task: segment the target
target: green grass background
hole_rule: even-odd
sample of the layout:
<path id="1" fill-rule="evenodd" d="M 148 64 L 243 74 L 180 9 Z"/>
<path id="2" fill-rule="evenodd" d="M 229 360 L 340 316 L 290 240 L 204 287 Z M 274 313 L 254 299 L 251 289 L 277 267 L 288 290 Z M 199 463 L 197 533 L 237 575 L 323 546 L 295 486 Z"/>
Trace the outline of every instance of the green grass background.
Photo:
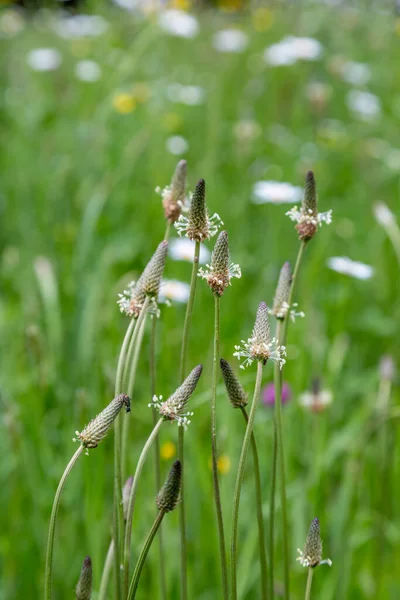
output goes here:
<path id="1" fill-rule="evenodd" d="M 397 212 L 400 173 L 370 151 L 372 140 L 380 139 L 396 149 L 400 114 L 399 44 L 393 12 L 372 11 L 371 6 L 333 7 L 302 3 L 298 6 L 272 7 L 273 25 L 265 32 L 254 31 L 251 14 L 199 13 L 200 32 L 195 40 L 172 38 L 161 31 L 153 19 L 140 19 L 104 4 L 101 12 L 111 25 L 103 36 L 73 42 L 56 37 L 45 22 L 35 17 L 16 37 L 1 39 L 1 70 L 0 287 L 0 599 L 37 598 L 42 596 L 46 535 L 53 497 L 61 473 L 75 448 L 70 438 L 112 398 L 117 357 L 127 322 L 116 306 L 117 293 L 143 268 L 163 235 L 165 225 L 156 186 L 168 184 L 177 159 L 165 151 L 168 135 L 181 134 L 189 141 L 188 162 L 190 189 L 201 176 L 206 179 L 208 207 L 221 215 L 230 237 L 232 258 L 242 266 L 243 277 L 227 291 L 221 302 L 221 355 L 233 361 L 234 345 L 250 334 L 257 305 L 262 299 L 271 302 L 280 267 L 285 260 L 294 261 L 299 242 L 285 212 L 290 206 L 252 205 L 252 186 L 258 179 L 276 179 L 300 185 L 308 168 L 316 173 L 321 210 L 333 209 L 333 224 L 323 228 L 308 246 L 296 296 L 307 317 L 290 328 L 289 355 L 285 376 L 293 388 L 294 398 L 284 411 L 290 533 L 292 599 L 303 598 L 306 573 L 294 560 L 313 516 L 320 517 L 325 554 L 333 560 L 333 568 L 322 567 L 315 572 L 313 597 L 326 599 L 399 598 L 399 434 L 393 417 L 383 427 L 377 418 L 378 364 L 383 353 L 399 359 L 399 269 L 392 246 L 372 215 L 373 202 L 383 200 Z M 210 403 L 213 301 L 207 286 L 199 281 L 190 344 L 189 366 L 204 363 L 204 372 L 192 404 L 195 414 L 187 436 L 187 498 L 190 599 L 209 600 L 221 597 L 220 579 L 210 465 Z M 82 561 L 88 553 L 93 559 L 95 591 L 98 587 L 111 530 L 113 435 L 78 463 L 64 493 L 57 526 L 54 569 L 54 599 L 71 599 Z M 241 599 L 259 598 L 257 535 L 250 460 L 240 510 L 239 579 Z M 356 120 L 345 105 L 350 86 L 328 68 L 334 56 L 369 63 L 372 75 L 368 89 L 380 97 L 383 113 L 374 123 Z M 157 392 L 168 396 L 177 385 L 184 306 L 162 307 L 157 344 Z M 241 416 L 232 410 L 221 387 L 218 399 L 218 451 L 230 457 L 232 468 L 221 480 L 227 534 L 229 530 L 235 471 L 244 431 Z M 146 333 L 131 416 L 129 467 L 131 473 L 151 426 L 148 337 Z M 319 62 L 269 69 L 262 60 L 264 48 L 289 34 L 315 36 L 324 46 L 324 57 Z M 153 466 L 150 459 L 141 480 L 134 524 L 134 553 L 138 552 L 155 514 Z M 166 566 L 169 598 L 179 598 L 178 514 L 165 519 Z M 272 412 L 261 406 L 256 423 L 267 517 L 272 440 Z M 316 375 L 334 392 L 334 402 L 324 413 L 310 414 L 299 406 L 298 397 Z M 219 54 L 211 44 L 213 33 L 225 26 L 236 26 L 249 34 L 250 44 L 243 54 Z M 326 259 L 339 254 L 373 265 L 376 274 L 366 282 L 328 271 Z M 52 73 L 34 73 L 26 64 L 26 54 L 35 47 L 58 47 L 64 62 Z M 112 101 L 115 94 L 130 89 L 137 82 L 146 82 L 152 95 L 128 116 L 116 113 Z M 194 107 L 171 103 L 164 92 L 170 82 L 204 86 L 207 100 Z M 143 573 L 138 598 L 158 598 L 157 552 L 154 546 Z M 77 81 L 72 70 L 80 58 L 96 59 L 103 71 L 102 79 L 92 84 Z M 310 104 L 304 88 L 314 80 L 332 85 L 331 99 L 319 114 Z M 245 118 L 258 122 L 262 135 L 246 144 L 235 138 L 234 125 Z M 168 260 L 165 276 L 189 281 L 191 264 Z M 282 581 L 280 514 L 277 506 L 277 581 Z M 177 427 L 164 426 L 160 441 L 177 441 Z M 39 276 L 34 272 L 38 257 L 45 257 L 52 269 Z M 327 135 L 326 118 L 340 121 L 340 135 Z M 255 368 L 242 373 L 248 391 L 252 390 Z M 389 414 L 395 418 L 399 395 L 395 387 Z M 272 380 L 272 366 L 265 368 L 265 382 Z M 163 462 L 164 476 L 171 463 Z"/>

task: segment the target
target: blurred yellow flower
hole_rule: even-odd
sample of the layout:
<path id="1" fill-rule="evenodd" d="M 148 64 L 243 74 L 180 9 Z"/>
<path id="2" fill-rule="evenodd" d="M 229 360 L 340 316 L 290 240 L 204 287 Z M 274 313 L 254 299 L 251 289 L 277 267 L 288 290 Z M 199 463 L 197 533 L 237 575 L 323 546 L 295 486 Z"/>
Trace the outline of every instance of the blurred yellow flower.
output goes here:
<path id="1" fill-rule="evenodd" d="M 219 0 L 218 3 L 218 8 L 222 9 L 224 11 L 229 12 L 233 12 L 238 10 L 244 7 L 244 1 L 242 0 Z"/>
<path id="2" fill-rule="evenodd" d="M 135 100 L 139 103 L 146 103 L 149 99 L 151 95 L 151 91 L 150 88 L 147 83 L 143 82 L 139 82 L 135 84 L 134 85 L 132 89 L 132 96 L 133 94 Z"/>
<path id="3" fill-rule="evenodd" d="M 182 122 L 183 122 L 181 117 L 176 113 L 166 113 L 163 118 L 163 122 L 164 128 L 168 130 L 168 131 L 175 132 L 181 128 Z"/>
<path id="4" fill-rule="evenodd" d="M 259 7 L 253 11 L 252 16 L 252 21 L 254 29 L 259 32 L 263 32 L 269 30 L 272 26 L 274 24 L 275 18 L 271 10 L 267 8 L 263 7 Z"/>
<path id="5" fill-rule="evenodd" d="M 223 454 L 218 458 L 217 463 L 217 467 L 219 472 L 224 475 L 228 473 L 230 471 L 231 463 L 230 459 L 227 455 Z"/>
<path id="6" fill-rule="evenodd" d="M 161 458 L 164 460 L 168 460 L 175 456 L 176 452 L 176 447 L 174 443 L 172 442 L 165 442 L 161 447 L 160 452 Z"/>
<path id="7" fill-rule="evenodd" d="M 400 18 L 397 18 L 395 21 L 395 32 L 397 36 L 400 36 Z"/>
<path id="8" fill-rule="evenodd" d="M 170 5 L 170 7 L 176 9 L 184 11 L 189 10 L 191 4 L 190 0 L 171 0 Z"/>
<path id="9" fill-rule="evenodd" d="M 126 93 L 119 93 L 114 96 L 113 101 L 113 105 L 116 111 L 121 114 L 128 114 L 134 111 L 136 107 L 136 100 L 132 94 Z"/>

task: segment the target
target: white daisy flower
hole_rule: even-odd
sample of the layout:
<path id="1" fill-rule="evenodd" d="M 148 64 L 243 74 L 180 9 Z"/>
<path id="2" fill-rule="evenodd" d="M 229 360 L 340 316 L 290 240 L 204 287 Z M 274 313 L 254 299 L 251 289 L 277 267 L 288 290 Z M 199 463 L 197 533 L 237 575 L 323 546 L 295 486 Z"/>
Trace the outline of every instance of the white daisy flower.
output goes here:
<path id="1" fill-rule="evenodd" d="M 369 279 L 373 276 L 374 272 L 374 268 L 371 266 L 358 261 L 354 261 L 348 257 L 343 256 L 341 257 L 332 257 L 327 260 L 327 264 L 329 268 L 339 273 L 348 275 L 357 279 L 365 280 Z"/>
<path id="2" fill-rule="evenodd" d="M 248 44 L 248 37 L 246 33 L 237 29 L 230 28 L 218 31 L 213 38 L 213 45 L 216 50 L 220 52 L 227 53 L 238 53 L 243 52 L 246 48 Z"/>
<path id="3" fill-rule="evenodd" d="M 194 252 L 195 246 L 195 242 L 186 238 L 172 238 L 169 243 L 169 247 L 168 251 L 171 258 L 178 261 L 180 260 L 184 261 L 193 262 Z M 211 254 L 209 250 L 202 244 L 200 248 L 199 264 L 205 264 L 209 261 Z"/>
<path id="4" fill-rule="evenodd" d="M 174 9 L 162 11 L 159 17 L 158 22 L 160 27 L 166 32 L 171 35 L 188 39 L 196 37 L 199 30 L 199 25 L 197 19 L 192 15 L 180 10 Z"/>

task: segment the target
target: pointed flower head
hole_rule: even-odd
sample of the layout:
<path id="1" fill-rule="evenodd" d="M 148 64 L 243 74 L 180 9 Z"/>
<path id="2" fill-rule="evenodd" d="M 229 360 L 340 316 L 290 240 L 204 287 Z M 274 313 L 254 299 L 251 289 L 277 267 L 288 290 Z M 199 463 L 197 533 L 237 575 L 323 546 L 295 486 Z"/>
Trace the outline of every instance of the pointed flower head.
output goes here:
<path id="1" fill-rule="evenodd" d="M 76 600 L 90 600 L 92 592 L 92 565 L 91 558 L 88 556 L 84 559 L 79 580 L 76 587 Z"/>
<path id="2" fill-rule="evenodd" d="M 296 206 L 286 213 L 292 221 L 298 223 L 295 227 L 298 232 L 300 240 L 309 241 L 314 235 L 319 227 L 323 223 L 330 224 L 332 221 L 332 210 L 322 213 L 318 213 L 317 202 L 317 197 L 315 180 L 313 172 L 309 171 L 306 177 L 305 190 L 303 200 L 300 209 Z"/>
<path id="3" fill-rule="evenodd" d="M 92 420 L 88 424 L 80 433 L 76 432 L 77 437 L 73 441 L 80 441 L 81 445 L 86 448 L 96 448 L 105 436 L 124 405 L 126 409 L 126 413 L 130 411 L 130 397 L 124 394 L 120 394 L 111 401 L 109 405 Z"/>
<path id="4" fill-rule="evenodd" d="M 233 277 L 241 278 L 241 272 L 239 264 L 230 263 L 230 258 L 228 242 L 228 235 L 226 231 L 222 231 L 218 236 L 211 259 L 211 265 L 206 264 L 206 269 L 200 268 L 198 273 L 198 277 L 205 278 L 210 288 L 216 296 L 222 296 L 225 290 L 231 283 Z"/>
<path id="5" fill-rule="evenodd" d="M 277 339 L 275 337 L 271 339 L 268 315 L 268 308 L 265 302 L 261 302 L 258 307 L 255 324 L 252 335 L 247 341 L 242 340 L 240 345 L 235 346 L 234 356 L 240 359 L 244 358 L 243 362 L 239 367 L 243 369 L 247 366 L 251 365 L 254 360 L 260 361 L 265 365 L 268 359 L 277 362 L 281 369 L 285 362 L 286 350 L 284 346 L 280 346 Z"/>
<path id="6" fill-rule="evenodd" d="M 273 304 L 273 308 L 269 312 L 279 320 L 283 320 L 287 317 L 288 313 L 292 321 L 294 322 L 296 317 L 304 317 L 304 312 L 297 312 L 297 303 L 292 304 L 290 308 L 288 302 L 292 277 L 290 262 L 285 262 L 281 269 L 275 295 Z"/>
<path id="7" fill-rule="evenodd" d="M 187 168 L 187 164 L 186 160 L 180 160 L 177 165 L 173 176 L 171 182 L 170 186 L 167 186 L 163 189 L 157 187 L 156 192 L 160 194 L 162 198 L 162 203 L 164 210 L 165 218 L 171 223 L 176 222 L 180 215 L 185 201 L 186 180 Z"/>
<path id="8" fill-rule="evenodd" d="M 303 567 L 315 567 L 321 564 L 325 564 L 332 565 L 332 561 L 329 559 L 322 560 L 322 541 L 320 535 L 320 524 L 318 518 L 314 518 L 311 523 L 304 548 L 303 550 L 298 549 L 299 555 L 297 559 Z"/>
<path id="9" fill-rule="evenodd" d="M 184 235 L 190 239 L 201 242 L 212 237 L 218 232 L 219 226 L 223 224 L 218 214 L 215 213 L 211 218 L 209 215 L 205 198 L 205 183 L 204 179 L 200 179 L 196 186 L 195 190 L 192 196 L 187 218 L 181 214 L 179 218 L 174 225 L 180 236 Z"/>
<path id="10" fill-rule="evenodd" d="M 130 476 L 126 481 L 123 487 L 122 494 L 122 498 L 123 510 L 124 520 L 126 521 L 127 517 L 128 507 L 131 489 L 133 484 L 133 476 Z"/>
<path id="11" fill-rule="evenodd" d="M 190 418 L 194 413 L 185 411 L 186 404 L 193 393 L 195 389 L 202 372 L 202 365 L 199 365 L 194 368 L 178 389 L 164 402 L 162 396 L 154 396 L 152 401 L 149 405 L 149 407 L 155 407 L 164 420 L 174 421 L 178 422 L 178 426 L 182 426 L 186 429 L 190 422 Z"/>
<path id="12" fill-rule="evenodd" d="M 233 408 L 241 408 L 245 407 L 248 403 L 248 394 L 244 390 L 238 379 L 235 374 L 232 368 L 229 364 L 225 359 L 221 358 L 220 361 L 220 366 L 228 396 Z"/>
<path id="13" fill-rule="evenodd" d="M 173 464 L 170 470 L 166 481 L 157 495 L 156 499 L 156 503 L 159 510 L 165 513 L 169 512 L 175 509 L 180 500 L 182 469 L 181 461 L 177 460 Z"/>
<path id="14" fill-rule="evenodd" d="M 158 314 L 156 302 L 160 287 L 168 249 L 168 242 L 164 240 L 159 245 L 137 282 L 131 282 L 123 293 L 119 295 L 118 303 L 121 311 L 129 316 L 138 318 L 146 296 L 151 298 L 150 312 Z"/>

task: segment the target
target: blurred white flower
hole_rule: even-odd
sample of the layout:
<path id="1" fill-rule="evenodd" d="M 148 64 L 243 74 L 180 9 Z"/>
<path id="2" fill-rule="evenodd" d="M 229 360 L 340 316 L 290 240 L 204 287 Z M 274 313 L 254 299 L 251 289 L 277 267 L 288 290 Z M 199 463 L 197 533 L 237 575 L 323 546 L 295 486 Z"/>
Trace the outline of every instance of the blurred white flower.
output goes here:
<path id="1" fill-rule="evenodd" d="M 197 34 L 199 30 L 199 25 L 197 19 L 193 16 L 183 11 L 174 9 L 162 11 L 158 21 L 161 28 L 168 33 L 177 37 L 190 38 L 194 38 Z"/>
<path id="2" fill-rule="evenodd" d="M 249 141 L 253 140 L 257 138 L 261 135 L 262 130 L 261 126 L 258 122 L 250 120 L 243 120 L 236 123 L 233 128 L 233 132 L 236 138 L 240 141 Z"/>
<path id="3" fill-rule="evenodd" d="M 355 115 L 364 120 L 369 121 L 380 115 L 381 107 L 380 99 L 376 96 L 369 92 L 357 90 L 351 90 L 347 95 L 347 104 L 351 111 L 352 110 Z"/>
<path id="4" fill-rule="evenodd" d="M 323 47 L 321 43 L 313 38 L 288 36 L 284 38 L 279 42 L 266 49 L 264 53 L 264 59 L 270 66 L 282 66 L 295 64 L 298 60 L 311 61 L 319 60 L 323 53 Z"/>
<path id="5" fill-rule="evenodd" d="M 226 29 L 218 31 L 214 36 L 213 39 L 213 45 L 216 50 L 220 52 L 231 53 L 238 53 L 243 52 L 246 48 L 248 44 L 248 36 L 244 32 L 237 29 Z"/>
<path id="6" fill-rule="evenodd" d="M 384 226 L 389 226 L 395 222 L 395 217 L 393 213 L 385 203 L 379 202 L 373 207 L 375 217 L 378 223 Z"/>
<path id="7" fill-rule="evenodd" d="M 178 83 L 173 83 L 169 85 L 168 84 L 166 92 L 167 96 L 170 101 L 185 104 L 191 106 L 199 105 L 203 103 L 205 96 L 205 91 L 202 87 L 198 86 L 188 86 L 182 85 Z"/>
<path id="8" fill-rule="evenodd" d="M 101 75 L 101 69 L 99 65 L 95 61 L 89 60 L 82 60 L 77 63 L 75 67 L 75 75 L 79 80 L 87 82 L 94 82 L 100 79 Z"/>
<path id="9" fill-rule="evenodd" d="M 322 390 L 314 392 L 305 392 L 299 396 L 299 404 L 305 408 L 310 410 L 313 412 L 320 412 L 332 403 L 333 399 L 332 391 L 328 390 Z"/>
<path id="10" fill-rule="evenodd" d="M 389 168 L 395 171 L 399 171 L 400 169 L 400 150 L 395 148 L 391 148 L 387 153 L 385 159 L 386 164 L 390 167 Z"/>
<path id="11" fill-rule="evenodd" d="M 366 85 L 369 81 L 371 77 L 371 72 L 370 68 L 368 64 L 351 61 L 347 61 L 342 67 L 341 72 L 343 80 L 352 85 L 357 86 L 361 86 Z"/>
<path id="12" fill-rule="evenodd" d="M 107 30 L 109 26 L 108 22 L 100 15 L 76 15 L 72 16 L 55 18 L 52 25 L 53 30 L 61 37 L 67 39 L 71 39 L 83 37 L 94 37 L 102 35 Z"/>
<path id="13" fill-rule="evenodd" d="M 194 256 L 195 242 L 189 239 L 185 238 L 174 238 L 169 241 L 168 252 L 173 260 L 182 260 L 192 262 Z M 199 264 L 205 264 L 209 261 L 211 254 L 209 250 L 201 243 L 200 249 Z"/>
<path id="14" fill-rule="evenodd" d="M 258 204 L 271 203 L 275 204 L 290 203 L 295 203 L 300 201 L 303 195 L 303 191 L 301 187 L 296 187 L 289 183 L 270 181 L 259 181 L 254 184 L 253 189 L 253 203 Z"/>
<path id="15" fill-rule="evenodd" d="M 19 33 L 23 29 L 24 25 L 24 20 L 21 13 L 16 10 L 9 9 L 3 12 L 0 17 L 0 38 L 8 38 L 13 37 Z"/>
<path id="16" fill-rule="evenodd" d="M 311 103 L 316 109 L 320 110 L 324 109 L 332 94 L 332 87 L 328 84 L 320 82 L 315 81 L 309 83 L 306 87 L 306 95 L 308 99 Z"/>
<path id="17" fill-rule="evenodd" d="M 59 51 L 53 48 L 39 48 L 29 52 L 26 60 L 28 65 L 34 70 L 43 72 L 56 70 L 60 65 L 62 61 L 61 55 Z"/>
<path id="18" fill-rule="evenodd" d="M 178 135 L 167 137 L 166 143 L 166 147 L 167 151 L 174 155 L 181 155 L 185 153 L 188 149 L 189 145 L 187 141 L 184 137 Z"/>
<path id="19" fill-rule="evenodd" d="M 187 303 L 189 297 L 190 287 L 188 283 L 177 280 L 171 280 L 163 279 L 161 285 L 158 300 L 161 303 L 165 303 L 168 301 L 175 301 L 181 303 Z"/>
<path id="20" fill-rule="evenodd" d="M 356 261 L 354 261 L 348 257 L 332 257 L 327 260 L 327 264 L 329 268 L 335 271 L 340 273 L 345 274 L 358 279 L 365 280 L 370 278 L 374 275 L 374 270 L 372 266 Z"/>

